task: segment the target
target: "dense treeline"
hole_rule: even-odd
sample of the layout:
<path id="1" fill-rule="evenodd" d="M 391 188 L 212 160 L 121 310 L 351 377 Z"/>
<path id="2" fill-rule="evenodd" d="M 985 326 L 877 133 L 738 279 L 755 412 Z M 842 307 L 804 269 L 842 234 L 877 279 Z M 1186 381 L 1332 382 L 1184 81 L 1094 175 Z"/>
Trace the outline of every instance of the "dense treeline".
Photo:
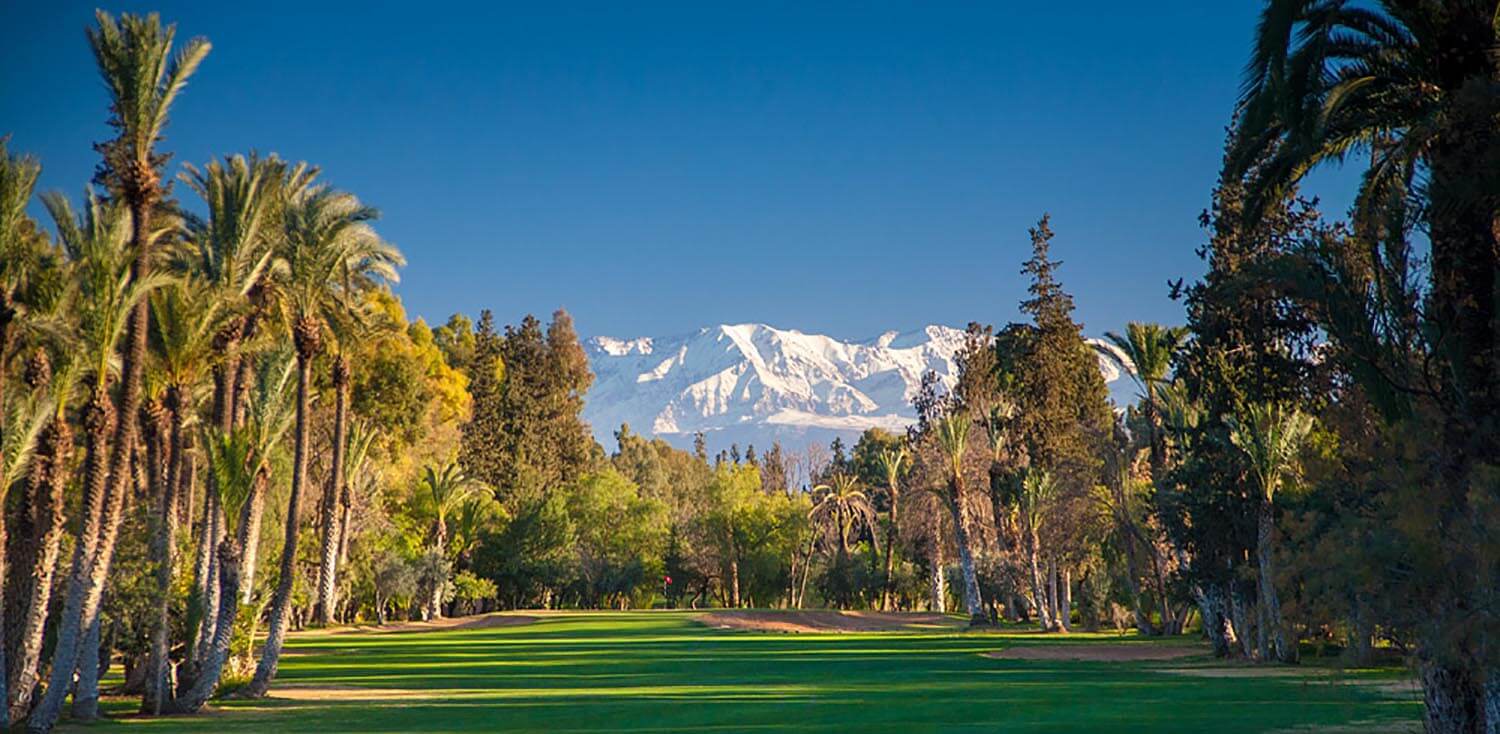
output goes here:
<path id="1" fill-rule="evenodd" d="M 1500 725 L 1500 667 L 1494 596 L 1500 585 L 1500 319 L 1498 10 L 1494 0 L 1353 3 L 1269 1 L 1204 225 L 1204 277 L 1170 287 L 1186 308 L 1183 327 L 1138 323 L 1091 343 L 1074 317 L 1045 216 L 1031 229 L 1023 323 L 969 326 L 953 385 L 929 374 L 912 400 L 917 422 L 901 435 L 871 428 L 852 445 L 710 449 L 701 434 L 690 452 L 619 426 L 614 447 L 600 447 L 580 417 L 592 377 L 569 314 L 507 326 L 457 315 L 436 329 L 408 319 L 392 287 L 403 256 L 374 229 L 378 213 L 307 165 L 247 152 L 172 172 L 160 146 L 170 110 L 210 48 L 202 39 L 182 43 L 155 17 L 99 15 L 88 37 L 112 103 L 98 173 L 80 198 L 34 191 L 41 164 L 0 144 L 0 567 L 4 568 L 0 690 L 5 722 L 47 732 L 70 700 L 74 718 L 97 716 L 100 677 L 116 664 L 146 713 L 196 712 L 215 694 L 265 695 L 291 628 L 462 615 L 501 608 L 816 607 L 960 611 L 978 628 L 1009 621 L 1052 632 L 1113 627 L 1150 635 L 1202 634 L 1219 656 L 1288 664 L 1307 654 L 1410 661 L 1423 682 L 1429 731 L 1494 732 Z M 1369 155 L 1359 199 L 1346 219 L 1330 219 L 1296 189 L 1302 173 L 1357 150 Z M 1123 367 L 1139 389 L 1131 405 L 1111 405 L 1098 360 Z M 28 214 L 39 197 L 47 223 Z"/>

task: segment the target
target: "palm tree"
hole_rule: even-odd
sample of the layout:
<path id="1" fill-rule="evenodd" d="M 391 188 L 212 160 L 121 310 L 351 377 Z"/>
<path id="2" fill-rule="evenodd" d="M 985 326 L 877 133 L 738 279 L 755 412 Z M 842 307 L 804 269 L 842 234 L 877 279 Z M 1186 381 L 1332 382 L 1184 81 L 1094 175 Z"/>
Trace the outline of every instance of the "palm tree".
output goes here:
<path id="1" fill-rule="evenodd" d="M 149 556 L 157 571 L 157 614 L 148 663 L 149 669 L 143 700 L 143 712 L 160 714 L 163 701 L 172 697 L 168 682 L 170 616 L 169 605 L 177 561 L 176 556 L 180 498 L 177 491 L 185 484 L 182 477 L 189 443 L 188 424 L 196 413 L 194 396 L 214 353 L 214 322 L 219 303 L 213 291 L 194 281 L 159 290 L 153 296 L 152 340 L 160 374 L 165 385 L 164 412 L 165 424 L 158 439 L 165 457 L 162 470 L 157 471 L 159 504 Z"/>
<path id="2" fill-rule="evenodd" d="M 894 549 L 899 529 L 900 475 L 908 457 L 906 449 L 902 446 L 894 449 L 883 449 L 876 459 L 885 479 L 890 504 L 884 566 L 884 582 L 882 592 L 882 608 L 890 610 L 894 603 L 893 573 L 894 569 Z"/>
<path id="3" fill-rule="evenodd" d="M 55 371 L 46 350 L 39 347 L 28 361 L 24 381 L 36 393 L 46 392 L 51 412 L 38 440 L 26 477 L 26 492 L 17 514 L 23 529 L 10 592 L 15 594 L 15 607 L 21 611 L 21 620 L 8 622 L 17 630 L 6 651 L 8 698 L 4 700 L 11 721 L 21 720 L 29 711 L 44 642 L 44 629 L 64 526 L 64 492 L 72 474 L 70 462 L 74 436 L 66 412 L 84 361 L 64 352 L 60 366 Z M 11 430 L 11 421 L 7 417 L 6 430 Z M 11 457 L 11 450 L 5 449 L 5 457 Z"/>
<path id="4" fill-rule="evenodd" d="M 98 26 L 87 33 L 95 59 L 112 99 L 112 125 L 119 131 L 116 138 L 98 146 L 104 158 L 101 177 L 119 196 L 129 211 L 131 266 L 130 279 L 141 283 L 149 279 L 157 231 L 152 217 L 163 195 L 160 168 L 166 160 L 155 148 L 166 126 L 171 105 L 211 47 L 204 39 L 193 39 L 172 55 L 175 27 L 162 25 L 158 16 L 122 15 L 119 20 L 102 11 L 95 12 Z M 92 500 L 99 505 L 100 521 L 93 521 L 94 506 L 86 505 L 84 533 L 79 536 L 53 660 L 53 672 L 44 698 L 27 722 L 31 731 L 48 731 L 55 724 L 81 654 L 81 633 L 93 626 L 112 559 L 130 473 L 128 467 L 137 436 L 138 421 L 134 420 L 141 407 L 149 306 L 143 297 L 132 305 L 122 358 L 118 415 L 125 418 L 116 422 L 104 494 Z"/>
<path id="5" fill-rule="evenodd" d="M 321 552 L 314 609 L 315 621 L 325 625 L 330 623 L 337 595 L 336 578 L 341 546 L 343 513 L 339 499 L 347 494 L 346 451 L 348 443 L 351 366 L 345 345 L 367 336 L 372 329 L 361 316 L 366 293 L 381 282 L 394 282 L 398 279 L 396 268 L 404 264 L 404 259 L 394 247 L 377 237 L 352 238 L 337 275 L 340 280 L 343 297 L 353 308 L 335 312 L 328 322 L 335 337 L 331 344 L 333 353 L 332 378 L 335 399 L 334 422 L 331 440 L 331 470 L 320 507 Z"/>
<path id="6" fill-rule="evenodd" d="M 298 392 L 291 493 L 289 497 L 278 584 L 271 602 L 267 640 L 247 693 L 255 697 L 264 696 L 275 675 L 289 620 L 288 614 L 294 582 L 296 547 L 300 521 L 300 503 L 305 490 L 310 438 L 311 389 L 313 360 L 323 351 L 325 331 L 330 322 L 344 320 L 358 308 L 351 292 L 355 283 L 382 279 L 393 280 L 400 255 L 378 238 L 369 223 L 378 213 L 351 195 L 318 185 L 299 192 L 286 204 L 283 214 L 283 243 L 277 277 L 271 282 L 283 322 L 290 329 L 298 363 Z"/>
<path id="7" fill-rule="evenodd" d="M 827 483 L 813 487 L 814 499 L 809 515 L 811 519 L 829 524 L 838 542 L 838 552 L 845 557 L 850 550 L 849 541 L 850 535 L 859 527 L 870 528 L 873 537 L 875 518 L 874 507 L 867 494 L 861 490 L 856 476 L 836 471 Z"/>
<path id="8" fill-rule="evenodd" d="M 1057 493 L 1057 484 L 1053 474 L 1044 470 L 1032 468 L 1027 471 L 1023 479 L 1019 505 L 1025 534 L 1025 545 L 1031 577 L 1034 604 L 1037 610 L 1042 631 L 1052 631 L 1060 626 L 1059 615 L 1066 614 L 1069 610 L 1053 610 L 1046 593 L 1040 563 L 1040 533 L 1046 517 L 1046 512 Z"/>
<path id="9" fill-rule="evenodd" d="M 971 542 L 972 533 L 966 505 L 968 500 L 964 479 L 964 465 L 972 423 L 966 414 L 951 411 L 936 422 L 938 445 L 946 462 L 945 469 L 947 484 L 946 503 L 954 521 L 956 542 L 963 578 L 966 610 L 975 626 L 988 623 L 980 594 Z"/>
<path id="10" fill-rule="evenodd" d="M 241 601 L 251 584 L 249 560 L 259 537 L 259 500 L 269 488 L 272 455 L 295 419 L 294 404 L 289 387 L 294 369 L 292 354 L 285 351 L 270 354 L 260 360 L 249 396 L 245 423 L 226 433 L 211 425 L 200 427 L 200 442 L 207 454 L 209 471 L 215 473 L 226 517 L 239 517 L 237 532 L 225 534 L 215 549 L 219 569 L 216 618 L 213 637 L 199 651 L 190 678 L 182 681 L 178 695 L 164 706 L 169 713 L 192 713 L 199 710 L 218 687 L 229 653 Z"/>
<path id="11" fill-rule="evenodd" d="M 339 327 L 335 331 L 339 338 L 334 341 L 331 374 L 335 400 L 329 475 L 320 505 L 321 555 L 317 578 L 314 617 L 316 623 L 326 625 L 331 622 L 337 595 L 337 572 L 343 546 L 345 511 L 349 491 L 346 453 L 349 447 L 349 410 L 351 386 L 351 368 L 347 351 L 339 342 L 350 343 L 368 335 L 371 330 L 359 317 L 334 321 Z M 370 239 L 364 252 L 351 253 L 350 260 L 373 257 L 393 266 L 403 263 L 400 254 L 379 239 Z M 371 284 L 366 280 L 346 282 L 345 288 L 350 297 L 358 299 Z M 389 275 L 394 279 L 395 273 L 392 267 Z"/>
<path id="12" fill-rule="evenodd" d="M 152 291 L 170 281 L 166 275 L 154 274 L 140 280 L 131 276 L 130 215 L 123 206 L 106 204 L 90 191 L 87 195 L 88 208 L 76 215 L 66 197 L 50 193 L 43 198 L 75 275 L 73 283 L 78 292 L 74 308 L 87 362 L 79 368 L 88 377 L 90 393 L 81 418 L 86 441 L 81 519 L 54 656 L 54 666 L 45 697 L 27 721 L 45 731 L 56 720 L 73 678 L 68 659 L 75 666 L 87 627 L 80 624 L 87 603 L 94 555 L 85 548 L 91 539 L 113 542 L 108 530 L 107 484 L 109 478 L 110 442 L 117 416 L 108 392 L 113 377 L 117 374 L 116 350 L 138 306 Z"/>
<path id="13" fill-rule="evenodd" d="M 208 212 L 205 219 L 185 213 L 188 246 L 178 253 L 177 269 L 192 275 L 215 300 L 212 345 L 216 358 L 213 363 L 212 423 L 225 433 L 245 422 L 249 392 L 255 387 L 256 372 L 253 358 L 246 352 L 264 315 L 263 295 L 281 233 L 279 217 L 281 204 L 310 185 L 319 172 L 305 164 L 289 165 L 276 157 L 262 158 L 252 153 L 209 162 L 202 170 L 188 164 L 178 178 L 201 198 Z M 218 610 L 216 552 L 225 524 L 215 484 L 216 476 L 210 471 L 200 527 L 192 601 L 198 629 L 192 647 L 195 668 L 214 635 Z M 253 578 L 258 548 L 253 545 L 242 549 L 242 586 Z M 257 532 L 265 493 L 254 493 L 248 510 Z"/>
<path id="14" fill-rule="evenodd" d="M 7 149 L 7 138 L 0 138 L 0 404 L 4 404 L 4 393 L 7 368 L 15 336 L 14 329 L 23 316 L 21 304 L 17 303 L 17 294 L 26 278 L 28 268 L 36 261 L 36 245 L 38 241 L 25 211 L 31 197 L 42 166 L 31 156 L 12 156 Z"/>
<path id="15" fill-rule="evenodd" d="M 1135 382 L 1139 388 L 1143 413 L 1150 433 L 1147 438 L 1152 469 L 1159 475 L 1164 469 L 1164 449 L 1160 427 L 1159 388 L 1166 383 L 1173 357 L 1187 339 L 1188 331 L 1185 327 L 1167 327 L 1152 323 L 1128 322 L 1125 335 L 1107 331 L 1105 337 L 1111 348 L 1095 344 L 1096 350 L 1118 364 Z"/>
<path id="16" fill-rule="evenodd" d="M 1231 442 L 1248 456 L 1260 499 L 1257 520 L 1257 557 L 1259 569 L 1259 589 L 1264 628 L 1269 632 L 1271 652 L 1283 662 L 1296 662 L 1298 650 L 1286 640 L 1275 583 L 1272 553 L 1274 526 L 1274 496 L 1286 476 L 1294 470 L 1299 452 L 1312 427 L 1312 417 L 1278 403 L 1251 403 L 1227 419 Z"/>
<path id="17" fill-rule="evenodd" d="M 23 312 L 16 296 L 33 263 L 37 262 L 37 237 L 25 212 L 40 172 L 40 163 L 28 156 L 11 156 L 7 149 L 7 138 L 0 138 L 0 430 L 14 436 L 19 427 L 12 426 L 5 391 L 5 385 L 15 326 L 22 321 Z M 0 650 L 0 707 L 10 699 L 6 683 L 7 673 L 4 650 Z M 0 446 L 0 465 L 14 461 L 4 446 Z M 8 725 L 5 712 L 0 712 L 0 728 Z M 5 538 L 5 528 L 0 517 L 0 541 Z M 4 551 L 0 548 L 0 570 L 3 570 Z M 8 487 L 0 487 L 0 498 Z M 0 574 L 0 584 L 5 577 Z"/>
<path id="18" fill-rule="evenodd" d="M 297 369 L 293 349 L 282 348 L 259 356 L 245 403 L 247 408 L 242 426 L 251 431 L 260 454 L 268 455 L 292 426 L 296 413 L 295 392 L 290 388 Z M 238 596 L 244 605 L 252 602 L 265 497 L 269 475 L 252 487 L 252 493 L 241 508 L 236 540 L 241 550 L 241 580 Z"/>
<path id="19" fill-rule="evenodd" d="M 374 467 L 371 452 L 379 433 L 364 421 L 355 420 L 350 427 L 343 457 L 344 479 L 338 500 L 338 511 L 340 515 L 337 554 L 340 565 L 346 560 L 351 536 L 352 515 L 355 495 L 372 497 L 379 486 L 380 472 Z"/>
<path id="20" fill-rule="evenodd" d="M 466 501 L 484 488 L 485 484 L 465 474 L 461 466 L 455 461 L 450 461 L 440 467 L 430 465 L 425 467 L 420 481 L 418 497 L 433 520 L 430 536 L 430 551 L 446 563 L 448 559 L 448 518 Z M 441 606 L 443 590 L 442 580 L 434 580 L 430 585 L 424 604 L 423 615 L 425 619 L 441 618 Z"/>
<path id="21" fill-rule="evenodd" d="M 309 185 L 318 172 L 304 164 L 290 167 L 277 157 L 263 158 L 253 154 L 248 157 L 239 155 L 211 162 L 201 170 L 189 164 L 178 178 L 202 199 L 208 213 L 204 220 L 187 214 L 188 238 L 192 244 L 179 267 L 198 276 L 216 295 L 220 304 L 215 321 L 214 350 L 220 357 L 213 366 L 214 390 L 212 417 L 215 424 L 223 431 L 229 430 L 236 412 L 234 403 L 242 346 L 254 330 L 256 311 L 254 295 L 261 289 L 275 259 L 277 203 Z"/>
<path id="22" fill-rule="evenodd" d="M 34 390 L 29 394 L 12 399 L 0 415 L 0 477 L 0 501 L 4 500 L 11 486 L 19 481 L 30 466 L 41 435 L 52 413 L 45 390 Z M 0 726 L 8 726 L 8 707 L 4 706 L 9 697 L 6 687 L 5 646 L 0 640 Z M 9 573 L 7 551 L 7 529 L 4 518 L 0 516 L 0 582 Z M 0 623 L 4 623 L 3 614 L 6 600 L 0 595 Z M 1 593 L 5 586 L 0 583 Z"/>

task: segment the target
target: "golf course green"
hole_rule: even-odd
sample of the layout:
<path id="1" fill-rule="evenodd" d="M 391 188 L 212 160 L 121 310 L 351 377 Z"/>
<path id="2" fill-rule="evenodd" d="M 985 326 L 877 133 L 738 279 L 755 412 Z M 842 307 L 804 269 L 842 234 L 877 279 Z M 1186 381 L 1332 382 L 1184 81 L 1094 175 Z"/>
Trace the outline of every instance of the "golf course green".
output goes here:
<path id="1" fill-rule="evenodd" d="M 942 629 L 894 632 L 787 634 L 713 628 L 684 612 L 541 614 L 532 623 L 418 632 L 347 632 L 294 636 L 269 699 L 220 701 L 207 716 L 144 718 L 131 717 L 135 698 L 108 702 L 111 719 L 67 728 L 76 731 L 350 732 L 585 731 L 664 732 L 720 731 L 872 732 L 947 731 L 1253 732 L 1298 731 L 1376 732 L 1412 730 L 1421 714 L 1420 695 L 1405 685 L 1400 671 L 1340 671 L 1315 667 L 1264 669 L 1219 667 L 1203 656 L 1165 660 L 998 659 L 985 654 L 1003 650 L 1029 658 L 1022 646 L 1075 646 L 1082 658 L 1094 650 L 1159 645 L 1181 648 L 1194 640 L 1147 641 L 1111 634 L 1035 635 L 1020 631 L 973 633 Z"/>

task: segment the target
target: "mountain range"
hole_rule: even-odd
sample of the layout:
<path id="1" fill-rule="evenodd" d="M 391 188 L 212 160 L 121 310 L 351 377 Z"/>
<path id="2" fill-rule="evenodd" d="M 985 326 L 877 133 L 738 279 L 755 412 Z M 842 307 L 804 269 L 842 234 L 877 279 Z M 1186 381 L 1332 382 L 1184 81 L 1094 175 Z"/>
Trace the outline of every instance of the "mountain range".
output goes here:
<path id="1" fill-rule="evenodd" d="M 794 452 L 814 441 L 827 442 L 837 435 L 849 443 L 871 426 L 899 432 L 916 419 L 910 403 L 927 371 L 935 372 L 944 388 L 951 388 L 958 374 L 954 356 L 964 342 L 963 330 L 934 324 L 909 332 L 890 331 L 870 340 L 852 341 L 754 323 L 710 326 L 685 335 L 624 339 L 601 336 L 588 339 L 584 345 L 595 377 L 583 415 L 604 447 L 614 450 L 614 432 L 626 423 L 632 432 L 659 437 L 684 448 L 692 445 L 694 433 L 703 432 L 712 450 L 755 444 L 763 449 L 778 441 Z M 1106 382 L 1116 382 L 1121 375 L 1113 361 L 1100 359 Z"/>

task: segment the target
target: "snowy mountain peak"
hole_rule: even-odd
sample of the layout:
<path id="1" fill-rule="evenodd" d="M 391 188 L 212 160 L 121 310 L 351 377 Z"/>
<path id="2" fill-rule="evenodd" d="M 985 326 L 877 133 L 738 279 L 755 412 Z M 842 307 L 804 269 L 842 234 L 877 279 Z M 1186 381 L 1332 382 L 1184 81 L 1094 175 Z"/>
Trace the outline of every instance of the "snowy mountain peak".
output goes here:
<path id="1" fill-rule="evenodd" d="M 848 341 L 755 323 L 717 325 L 676 337 L 592 338 L 584 345 L 596 377 L 583 412 L 601 443 L 613 449 L 613 433 L 624 422 L 637 432 L 656 435 L 680 445 L 688 445 L 694 432 L 706 432 L 714 446 L 757 443 L 764 447 L 779 439 L 791 449 L 838 435 L 848 441 L 870 426 L 899 431 L 916 419 L 910 404 L 926 371 L 935 372 L 944 387 L 951 387 L 958 374 L 954 356 L 964 342 L 964 331 L 937 324 L 906 332 L 891 331 L 866 341 Z"/>

